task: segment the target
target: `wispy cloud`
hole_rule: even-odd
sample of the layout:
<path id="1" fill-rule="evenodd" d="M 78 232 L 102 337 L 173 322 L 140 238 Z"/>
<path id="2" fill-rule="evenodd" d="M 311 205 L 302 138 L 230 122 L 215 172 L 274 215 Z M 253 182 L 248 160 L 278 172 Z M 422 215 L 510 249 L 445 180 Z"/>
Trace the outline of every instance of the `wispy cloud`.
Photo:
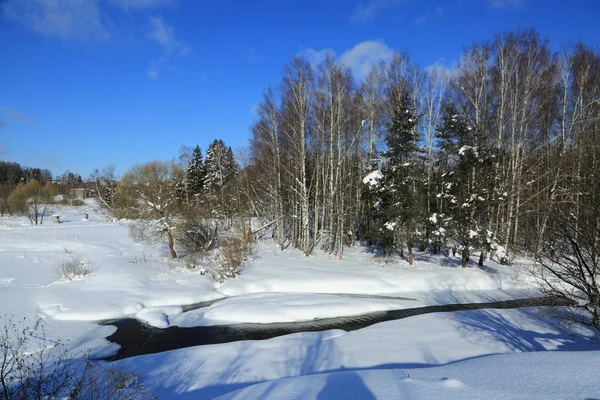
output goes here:
<path id="1" fill-rule="evenodd" d="M 337 58 L 335 51 L 331 49 L 325 49 L 317 50 L 309 48 L 300 53 L 308 60 L 311 65 L 316 66 L 325 60 L 327 56 L 335 57 L 336 61 L 345 65 L 352 71 L 354 77 L 360 80 L 364 79 L 368 74 L 372 67 L 382 61 L 389 61 L 393 56 L 393 50 L 382 41 L 374 40 L 368 40 L 357 44 L 350 49 L 346 50 Z"/>
<path id="2" fill-rule="evenodd" d="M 299 54 L 305 58 L 310 64 L 314 69 L 320 64 L 325 61 L 328 56 L 335 58 L 337 53 L 332 49 L 327 48 L 319 50 L 312 49 L 311 47 L 300 52 Z"/>
<path id="3" fill-rule="evenodd" d="M 502 9 L 519 8 L 523 8 L 529 0 L 488 0 L 488 7 L 491 8 Z"/>
<path id="4" fill-rule="evenodd" d="M 380 13 L 387 10 L 391 9 L 396 8 L 406 3 L 407 0 L 367 0 L 366 2 L 362 2 L 357 5 L 354 10 L 350 18 L 351 22 L 361 22 L 369 20 L 374 18 Z"/>
<path id="5" fill-rule="evenodd" d="M 153 80 L 158 78 L 158 71 L 156 68 L 152 68 L 147 71 L 147 75 L 148 79 L 149 79 Z"/>
<path id="6" fill-rule="evenodd" d="M 0 129 L 4 128 L 6 127 L 6 123 L 4 121 L 0 120 Z"/>
<path id="7" fill-rule="evenodd" d="M 165 22 L 162 17 L 153 17 L 149 19 L 151 28 L 148 34 L 149 38 L 156 41 L 161 47 L 163 51 L 166 55 L 174 55 L 176 54 L 184 56 L 188 54 L 191 50 L 191 48 L 176 38 L 173 28 Z"/>
<path id="8" fill-rule="evenodd" d="M 414 24 L 417 26 L 421 26 L 428 22 L 432 19 L 437 19 L 441 18 L 445 15 L 446 11 L 450 6 L 449 4 L 440 5 L 436 6 L 433 10 L 427 12 L 421 15 L 414 20 Z"/>
<path id="9" fill-rule="evenodd" d="M 351 69 L 355 77 L 362 79 L 368 75 L 370 69 L 376 64 L 382 61 L 389 61 L 393 56 L 393 50 L 382 41 L 375 41 L 371 40 L 362 42 L 356 45 L 351 49 L 346 51 L 340 56 L 339 60 Z"/>
<path id="10" fill-rule="evenodd" d="M 34 119 L 11 107 L 3 107 L 2 110 L 4 114 L 7 118 L 21 122 L 33 123 L 37 122 Z"/>
<path id="11" fill-rule="evenodd" d="M 158 8 L 163 6 L 167 6 L 175 4 L 178 0 L 109 0 L 110 3 L 121 8 L 126 9 L 145 9 Z"/>
<path id="12" fill-rule="evenodd" d="M 101 11 L 97 0 L 6 0 L 0 6 L 1 13 L 8 19 L 12 20 L 41 35 L 66 40 L 74 40 L 83 41 L 93 39 L 106 39 L 109 35 L 107 28 L 108 21 Z"/>
<path id="13" fill-rule="evenodd" d="M 449 77 L 454 76 L 458 70 L 457 71 L 458 65 L 458 60 L 453 60 L 449 62 L 442 58 L 429 65 L 424 68 L 426 72 L 431 73 L 435 73 Z"/>
<path id="14" fill-rule="evenodd" d="M 0 145 L 0 155 L 4 155 L 9 154 L 9 151 L 7 147 L 1 144 Z"/>
<path id="15" fill-rule="evenodd" d="M 190 54 L 192 50 L 192 48 L 176 37 L 173 27 L 167 24 L 162 17 L 152 17 L 150 20 L 150 28 L 147 34 L 148 38 L 158 43 L 161 48 L 163 55 L 152 63 L 152 67 L 146 72 L 147 77 L 152 80 L 157 79 L 159 75 L 159 66 L 164 67 L 174 56 L 185 57 Z"/>

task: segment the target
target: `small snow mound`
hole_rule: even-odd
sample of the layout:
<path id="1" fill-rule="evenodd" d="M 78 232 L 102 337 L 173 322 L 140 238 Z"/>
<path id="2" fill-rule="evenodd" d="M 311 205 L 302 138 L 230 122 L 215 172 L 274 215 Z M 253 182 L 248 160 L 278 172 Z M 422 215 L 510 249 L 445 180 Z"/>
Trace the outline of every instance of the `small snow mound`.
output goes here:
<path id="1" fill-rule="evenodd" d="M 163 311 L 146 308 L 139 311 L 136 315 L 137 319 L 154 327 L 163 329 L 169 327 L 168 317 Z"/>
<path id="2" fill-rule="evenodd" d="M 448 378 L 444 378 L 443 380 L 442 378 L 442 383 L 445 387 L 454 388 L 461 388 L 465 387 L 465 385 L 462 381 L 455 379 Z"/>
<path id="3" fill-rule="evenodd" d="M 15 279 L 16 278 L 0 277 L 0 287 L 4 287 L 11 286 L 11 281 L 12 283 Z"/>
<path id="4" fill-rule="evenodd" d="M 126 314 L 133 314 L 138 312 L 144 309 L 145 305 L 144 304 L 139 302 L 135 302 L 135 303 L 123 307 L 123 313 Z"/>

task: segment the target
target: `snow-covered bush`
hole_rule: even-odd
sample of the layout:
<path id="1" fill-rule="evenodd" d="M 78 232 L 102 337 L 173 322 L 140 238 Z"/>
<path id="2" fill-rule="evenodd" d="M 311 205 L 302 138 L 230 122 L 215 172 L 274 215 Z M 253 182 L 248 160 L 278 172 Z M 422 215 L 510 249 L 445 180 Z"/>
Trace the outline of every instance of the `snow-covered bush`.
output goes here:
<path id="1" fill-rule="evenodd" d="M 230 232 L 228 236 L 222 237 L 219 241 L 219 246 L 216 250 L 216 258 L 214 267 L 209 270 L 215 281 L 220 282 L 236 277 L 237 274 L 242 264 L 254 251 L 254 240 L 250 230 L 246 229 L 243 223 L 238 232 Z"/>
<path id="2" fill-rule="evenodd" d="M 91 271 L 84 261 L 80 260 L 76 258 L 68 258 L 70 259 L 63 260 L 57 270 L 57 276 L 59 280 L 68 281 L 81 278 L 87 276 Z"/>
<path id="3" fill-rule="evenodd" d="M 182 223 L 177 232 L 177 240 L 180 246 L 185 249 L 189 253 L 193 253 L 206 252 L 212 250 L 216 245 L 218 241 L 218 228 L 216 224 L 200 220 L 187 220 Z"/>
<path id="4" fill-rule="evenodd" d="M 217 272 L 218 272 L 217 276 L 214 276 L 215 280 L 220 281 L 235 277 L 249 250 L 249 245 L 242 237 L 227 237 L 220 240 L 220 251 Z"/>
<path id="5" fill-rule="evenodd" d="M 42 400 L 57 399 L 80 400 L 86 399 L 103 400 L 138 400 L 155 398 L 142 385 L 137 375 L 125 369 L 74 357 L 66 351 L 66 346 L 60 342 L 50 345 L 42 333 L 39 344 L 35 345 L 33 333 L 24 320 L 17 322 L 8 317 L 0 318 L 0 400 Z"/>

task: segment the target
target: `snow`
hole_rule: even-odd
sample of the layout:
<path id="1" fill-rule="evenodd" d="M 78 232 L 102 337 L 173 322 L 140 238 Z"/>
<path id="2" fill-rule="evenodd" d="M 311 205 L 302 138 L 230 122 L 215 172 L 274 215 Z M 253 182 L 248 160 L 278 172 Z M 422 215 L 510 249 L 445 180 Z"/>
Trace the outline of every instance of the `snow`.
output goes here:
<path id="1" fill-rule="evenodd" d="M 86 351 L 93 357 L 106 357 L 118 351 L 118 346 L 104 339 L 115 331 L 116 327 L 98 325 L 97 321 L 128 316 L 158 328 L 252 323 L 293 322 L 439 304 L 467 302 L 487 302 L 537 296 L 527 272 L 531 265 L 512 267 L 486 261 L 486 268 L 460 268 L 460 257 L 416 252 L 413 267 L 395 255 L 383 263 L 364 247 L 345 248 L 344 260 L 317 250 L 309 257 L 292 250 L 281 251 L 272 243 L 258 243 L 253 260 L 247 263 L 236 278 L 219 285 L 197 270 L 185 270 L 183 262 L 169 260 L 167 247 L 136 244 L 128 235 L 128 222 L 114 222 L 91 200 L 85 205 L 89 221 L 81 221 L 81 207 L 51 206 L 50 214 L 60 214 L 62 222 L 31 226 L 26 218 L 8 216 L 0 219 L 0 315 L 12 315 L 14 320 L 25 318 L 33 328 L 35 337 L 64 341 L 75 355 Z M 381 323 L 351 332 L 337 330 L 298 333 L 270 339 L 200 346 L 141 356 L 115 362 L 141 375 L 141 382 L 160 398 L 286 399 L 387 398 L 423 399 L 428 398 L 461 399 L 539 398 L 550 399 L 599 397 L 600 389 L 596 367 L 600 361 L 600 344 L 582 329 L 580 337 L 562 332 L 551 318 L 538 316 L 544 309 L 487 310 L 422 315 Z M 91 273 L 75 280 L 61 280 L 56 271 L 61 263 L 70 260 L 82 261 Z M 212 300 L 220 300 L 206 307 L 184 312 L 182 306 Z M 495 244 L 498 258 L 505 249 Z"/>
<path id="2" fill-rule="evenodd" d="M 251 386 L 217 398 L 221 400 L 263 400 L 273 399 L 324 400 L 345 398 L 366 399 L 440 399 L 457 400 L 486 399 L 490 400 L 519 399 L 527 400 L 531 399 L 588 398 L 597 397 L 599 389 L 596 367 L 600 361 L 600 351 L 590 352 L 573 352 L 531 353 L 517 357 L 513 355 L 493 355 L 459 362 L 449 365 L 408 370 L 400 369 L 356 370 L 280 379 Z M 579 382 L 575 388 L 572 382 Z"/>
<path id="3" fill-rule="evenodd" d="M 51 213 L 60 213 L 62 222 L 58 224 L 48 220 L 41 226 L 31 226 L 26 218 L 17 216 L 0 218 L 0 315 L 7 315 L 15 318 L 26 317 L 32 325 L 44 330 L 49 339 L 69 340 L 87 349 L 115 348 L 103 338 L 114 331 L 113 327 L 99 327 L 95 321 L 126 316 L 140 312 L 145 308 L 189 304 L 223 296 L 213 291 L 213 284 L 209 277 L 193 272 L 174 271 L 163 258 L 166 248 L 136 244 L 129 236 L 127 223 L 113 223 L 92 200 L 85 207 L 89 214 L 89 221 L 81 221 L 81 208 L 53 205 Z M 66 282 L 59 277 L 57 270 L 63 261 L 80 260 L 91 271 L 90 275 Z M 146 312 L 140 315 L 157 321 Z"/>
<path id="4" fill-rule="evenodd" d="M 383 176 L 380 170 L 375 170 L 363 178 L 363 184 L 367 184 L 371 187 L 379 185 L 379 181 L 381 180 Z"/>
<path id="5" fill-rule="evenodd" d="M 171 321 L 172 325 L 183 327 L 240 323 L 265 323 L 306 321 L 317 319 L 356 315 L 373 312 L 415 307 L 415 302 L 410 300 L 393 300 L 350 298 L 332 295 L 297 293 L 260 293 L 238 296 L 221 301 L 206 308 L 187 312 L 176 317 Z"/>
<path id="6" fill-rule="evenodd" d="M 448 292 L 495 290 L 530 289 L 530 283 L 516 275 L 517 271 L 491 262 L 488 266 L 497 273 L 489 273 L 478 268 L 457 268 L 460 264 L 460 258 L 437 257 L 426 253 L 415 253 L 415 264 L 410 267 L 406 261 L 397 259 L 398 265 L 391 269 L 373 261 L 374 255 L 358 247 L 345 250 L 343 262 L 338 262 L 336 257 L 317 251 L 311 257 L 306 257 L 300 252 L 279 251 L 275 246 L 259 244 L 256 251 L 260 256 L 240 272 L 238 277 L 219 286 L 217 290 L 224 296 L 236 296 L 253 293 L 348 293 L 382 295 L 396 295 L 410 298 L 412 293 L 419 292 L 419 297 L 427 297 L 433 293 Z"/>
<path id="7" fill-rule="evenodd" d="M 182 349 L 123 360 L 118 363 L 137 372 L 159 398 L 176 398 L 181 399 L 212 398 L 228 394 L 225 398 L 241 399 L 316 398 L 335 398 L 335 392 L 344 388 L 330 382 L 331 378 L 342 385 L 355 382 L 346 380 L 355 373 L 361 378 L 371 375 L 373 380 L 353 398 L 364 399 L 415 398 L 511 398 L 512 393 L 527 398 L 554 399 L 596 397 L 600 391 L 595 365 L 600 361 L 600 344 L 585 338 L 577 339 L 535 316 L 538 310 L 479 310 L 450 313 L 429 314 L 378 324 L 353 332 L 335 330 L 292 334 L 268 340 L 238 342 Z M 423 390 L 410 395 L 411 383 L 404 381 L 408 374 Z M 402 396 L 388 396 L 387 386 L 403 390 Z M 449 388 L 441 384 L 444 378 L 451 379 Z M 337 376 L 346 373 L 346 378 Z"/>

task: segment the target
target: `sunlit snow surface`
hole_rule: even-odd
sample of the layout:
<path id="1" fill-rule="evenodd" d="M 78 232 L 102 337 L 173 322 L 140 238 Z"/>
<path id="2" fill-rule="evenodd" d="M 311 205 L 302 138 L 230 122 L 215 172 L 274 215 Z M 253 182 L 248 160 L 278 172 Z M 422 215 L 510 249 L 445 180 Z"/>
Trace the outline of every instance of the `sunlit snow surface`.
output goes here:
<path id="1" fill-rule="evenodd" d="M 72 350 L 89 350 L 94 357 L 115 353 L 115 347 L 104 339 L 116 328 L 96 325 L 97 320 L 130 316 L 159 328 L 254 322 L 290 322 L 446 303 L 495 301 L 536 295 L 526 274 L 527 266 L 507 267 L 486 261 L 486 268 L 460 268 L 460 259 L 417 252 L 414 267 L 397 258 L 385 263 L 360 247 L 346 249 L 343 262 L 318 250 L 309 258 L 294 250 L 279 251 L 273 244 L 258 244 L 255 254 L 236 278 L 216 287 L 208 276 L 181 268 L 182 264 L 168 260 L 165 246 L 136 245 L 128 235 L 128 222 L 113 222 L 91 200 L 86 207 L 52 207 L 49 214 L 59 214 L 63 223 L 55 225 L 49 217 L 42 226 L 31 227 L 24 217 L 0 217 L 0 314 L 22 319 L 35 329 L 35 337 L 66 341 Z M 588 338 L 571 336 L 560 332 L 551 321 L 538 318 L 534 309 L 524 310 L 484 310 L 425 315 L 382 323 L 353 332 L 333 331 L 295 334 L 263 341 L 251 341 L 188 348 L 119 361 L 141 374 L 143 382 L 161 398 L 187 398 L 282 399 L 498 398 L 600 398 L 600 381 L 597 374 L 600 346 Z M 92 271 L 89 275 L 72 281 L 58 280 L 57 269 L 62 261 L 76 259 Z M 184 312 L 181 306 L 221 298 L 226 299 L 195 311 Z M 415 300 L 379 298 L 348 298 L 337 293 L 411 298 Z M 83 210 L 89 212 L 89 221 L 82 221 Z"/>

